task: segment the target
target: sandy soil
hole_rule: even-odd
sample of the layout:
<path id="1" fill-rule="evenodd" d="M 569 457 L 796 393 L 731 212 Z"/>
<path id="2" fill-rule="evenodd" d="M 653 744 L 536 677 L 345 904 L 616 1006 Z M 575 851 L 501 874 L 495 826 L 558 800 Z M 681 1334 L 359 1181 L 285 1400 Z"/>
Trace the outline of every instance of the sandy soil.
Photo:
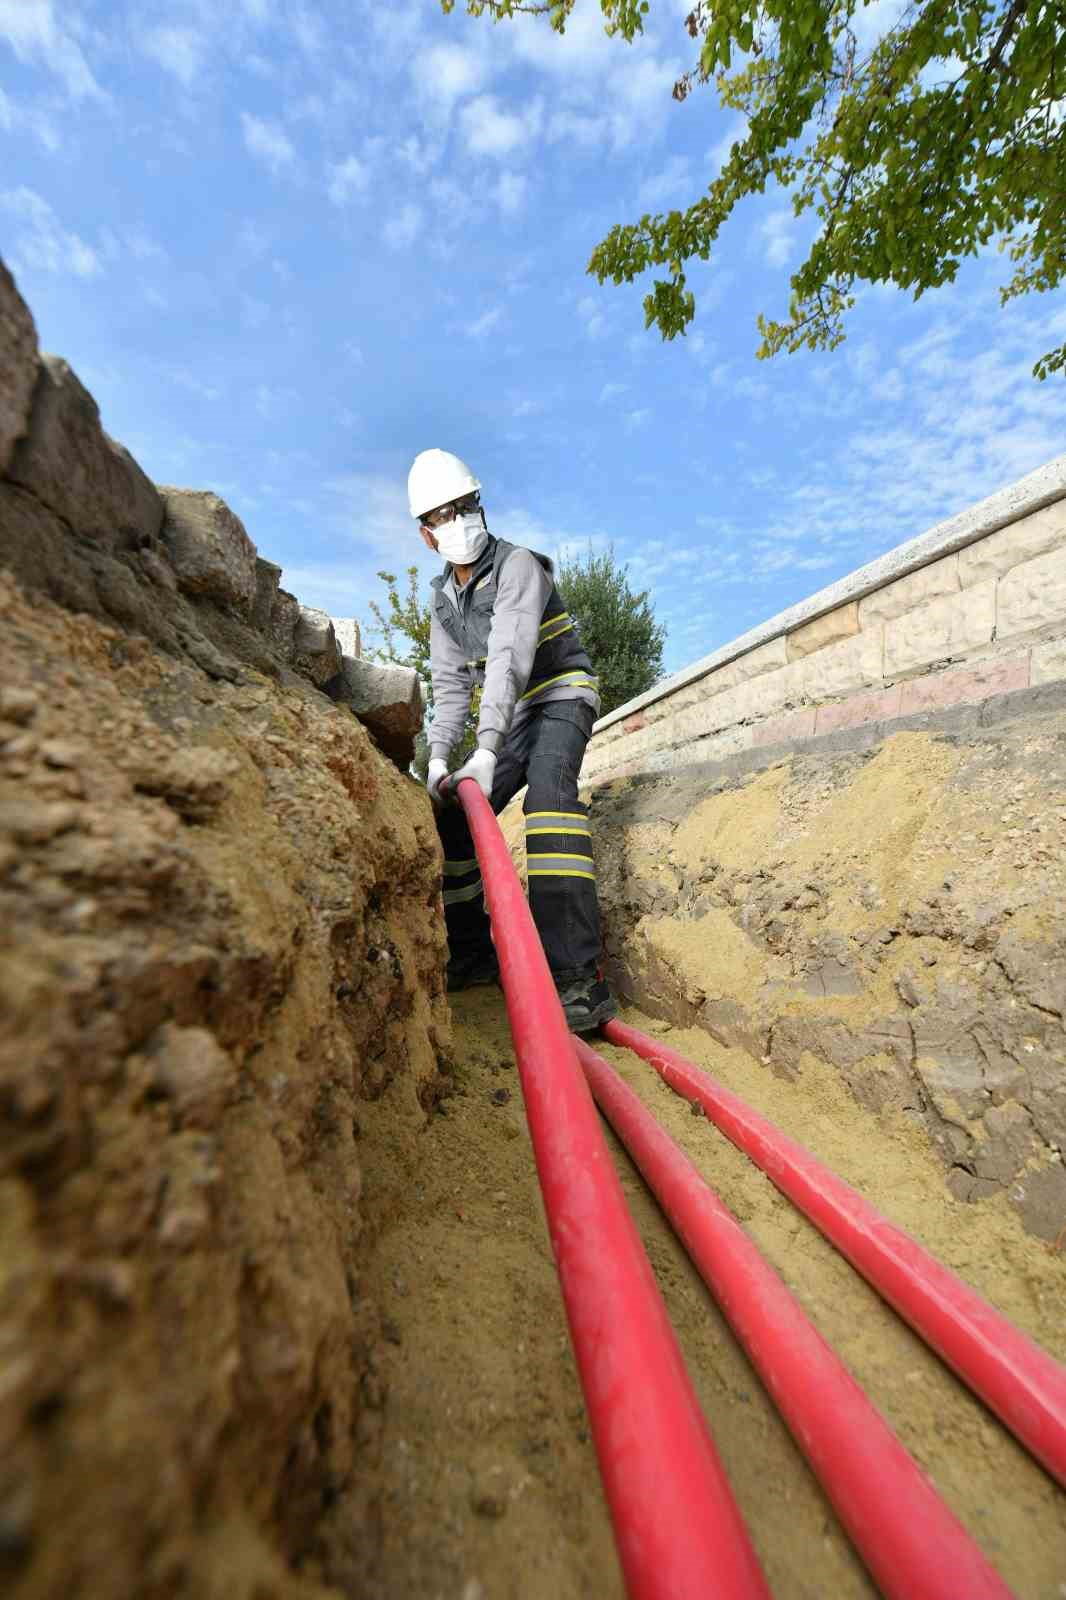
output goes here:
<path id="1" fill-rule="evenodd" d="M 457 997 L 457 1092 L 428 1127 L 419 1180 L 400 1200 L 377 1257 L 375 1291 L 382 1309 L 381 1558 L 356 1592 L 372 1600 L 401 1595 L 417 1600 L 555 1600 L 622 1593 L 549 1252 L 502 999 L 494 989 Z M 731 1206 L 1022 1600 L 1057 1600 L 1066 1595 L 1066 1498 L 769 1182 L 705 1120 L 696 1118 L 635 1056 L 601 1047 Z M 806 1067 L 798 1083 L 779 1080 L 743 1052 L 724 1050 L 699 1030 L 673 1029 L 629 1011 L 629 1021 L 666 1037 L 806 1143 L 1060 1358 L 1066 1354 L 1066 1266 L 1044 1244 L 1027 1236 L 1002 1196 L 966 1206 L 945 1193 L 939 1164 L 921 1131 L 905 1118 L 860 1107 L 831 1068 Z M 635 1170 L 612 1139 L 617 1165 L 701 1398 L 777 1600 L 872 1596 L 874 1589 L 755 1376 Z"/>

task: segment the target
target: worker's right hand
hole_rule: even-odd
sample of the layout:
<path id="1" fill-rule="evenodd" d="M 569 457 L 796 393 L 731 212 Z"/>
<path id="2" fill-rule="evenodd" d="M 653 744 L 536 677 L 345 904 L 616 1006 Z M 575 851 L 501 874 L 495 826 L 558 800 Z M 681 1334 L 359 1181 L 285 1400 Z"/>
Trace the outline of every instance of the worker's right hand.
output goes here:
<path id="1" fill-rule="evenodd" d="M 429 761 L 427 776 L 427 790 L 430 798 L 434 805 L 442 804 L 439 788 L 442 779 L 446 776 L 448 769 L 446 760 L 434 758 Z"/>

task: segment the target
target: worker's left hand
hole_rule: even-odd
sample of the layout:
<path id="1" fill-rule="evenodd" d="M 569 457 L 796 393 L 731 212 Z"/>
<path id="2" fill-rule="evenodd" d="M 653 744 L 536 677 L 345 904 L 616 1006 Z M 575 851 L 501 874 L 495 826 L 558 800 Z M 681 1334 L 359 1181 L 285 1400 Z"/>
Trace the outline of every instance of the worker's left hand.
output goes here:
<path id="1" fill-rule="evenodd" d="M 467 778 L 474 780 L 487 800 L 491 800 L 491 796 L 497 759 L 495 753 L 485 748 L 478 748 L 463 766 L 453 775 L 451 783 L 457 787 L 460 781 Z"/>

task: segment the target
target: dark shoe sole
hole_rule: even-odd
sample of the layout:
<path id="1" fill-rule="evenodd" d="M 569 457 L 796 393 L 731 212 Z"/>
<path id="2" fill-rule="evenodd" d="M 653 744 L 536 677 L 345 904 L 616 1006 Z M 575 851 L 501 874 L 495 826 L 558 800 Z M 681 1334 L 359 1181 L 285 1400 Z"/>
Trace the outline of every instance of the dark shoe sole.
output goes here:
<path id="1" fill-rule="evenodd" d="M 564 1006 L 564 1014 L 569 1030 L 579 1036 L 597 1031 L 603 1023 L 616 1016 L 617 1008 L 613 998 L 608 998 L 590 1011 L 570 1012 Z"/>

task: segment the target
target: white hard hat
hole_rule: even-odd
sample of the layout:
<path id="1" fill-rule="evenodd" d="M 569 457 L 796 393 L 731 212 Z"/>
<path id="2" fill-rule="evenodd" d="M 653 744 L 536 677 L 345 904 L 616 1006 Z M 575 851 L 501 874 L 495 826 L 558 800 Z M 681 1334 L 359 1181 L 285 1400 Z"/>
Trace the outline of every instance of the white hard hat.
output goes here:
<path id="1" fill-rule="evenodd" d="M 421 452 L 416 458 L 409 472 L 408 485 L 409 505 L 412 516 L 419 517 L 428 512 L 480 489 L 481 485 L 468 466 L 453 453 L 434 448 Z"/>

